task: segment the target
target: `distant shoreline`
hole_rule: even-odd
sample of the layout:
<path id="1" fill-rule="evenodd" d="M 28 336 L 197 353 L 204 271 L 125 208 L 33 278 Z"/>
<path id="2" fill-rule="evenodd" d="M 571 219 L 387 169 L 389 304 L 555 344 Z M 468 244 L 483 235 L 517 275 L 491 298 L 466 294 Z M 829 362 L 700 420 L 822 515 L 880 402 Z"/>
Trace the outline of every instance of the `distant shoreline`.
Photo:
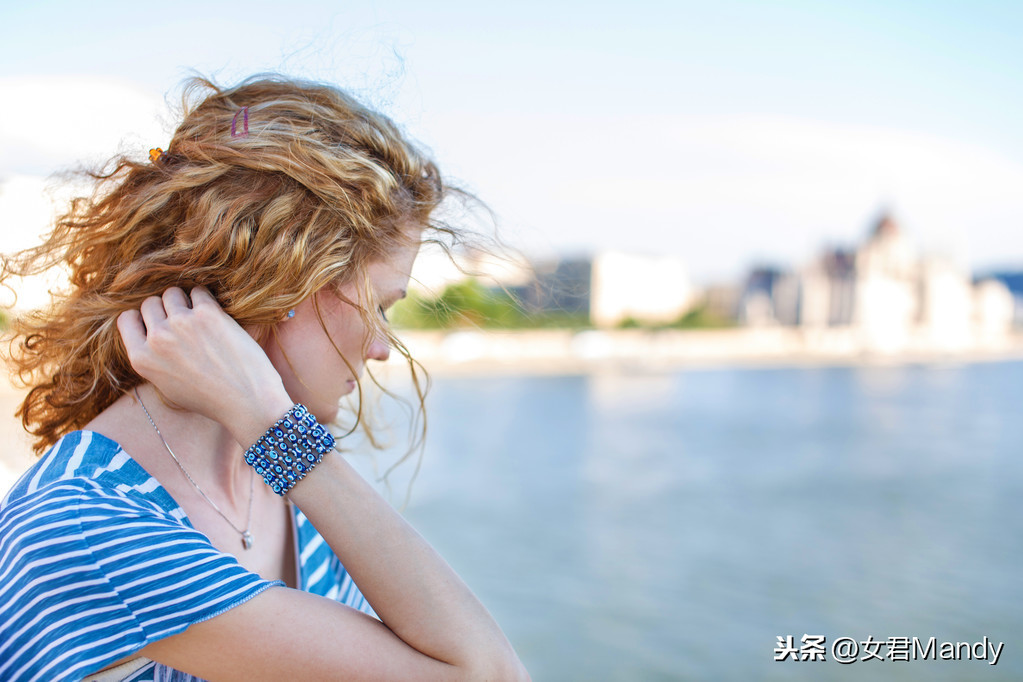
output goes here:
<path id="1" fill-rule="evenodd" d="M 401 331 L 398 335 L 433 378 L 526 375 L 571 375 L 598 372 L 623 372 L 648 373 L 694 369 L 851 366 L 880 367 L 911 365 L 952 365 L 1023 360 L 1023 333 L 1006 336 L 967 348 L 940 348 L 919 339 L 901 349 L 884 351 L 867 347 L 848 329 L 808 332 L 789 328 L 682 331 L 615 330 L 435 331 Z M 14 475 L 36 459 L 29 453 L 28 438 L 14 414 L 25 393 L 0 380 L 0 492 L 13 481 Z M 403 376 L 401 356 L 396 352 L 377 375 L 386 380 L 387 375 Z"/>
<path id="2" fill-rule="evenodd" d="M 907 338 L 900 347 L 882 347 L 863 340 L 854 329 L 804 330 L 778 327 L 766 329 L 682 330 L 513 330 L 399 331 L 399 336 L 414 356 L 434 376 L 508 375 L 513 374 L 576 374 L 599 370 L 648 371 L 734 367 L 823 366 L 886 366 L 932 364 L 963 364 L 1023 360 L 1023 332 L 976 341 L 968 345 L 942 345 L 929 338 Z M 400 362 L 395 353 L 389 365 Z"/>

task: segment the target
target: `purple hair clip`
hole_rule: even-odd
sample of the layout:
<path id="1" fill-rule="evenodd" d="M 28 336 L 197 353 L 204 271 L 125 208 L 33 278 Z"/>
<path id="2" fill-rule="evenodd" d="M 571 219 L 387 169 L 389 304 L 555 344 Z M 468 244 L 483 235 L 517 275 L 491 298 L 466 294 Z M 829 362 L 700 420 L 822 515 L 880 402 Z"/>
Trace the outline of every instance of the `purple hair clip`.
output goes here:
<path id="1" fill-rule="evenodd" d="M 233 117 L 231 125 L 231 134 L 232 138 L 239 137 L 247 137 L 249 133 L 248 120 L 248 106 L 239 109 Z M 238 120 L 239 116 L 242 116 L 242 128 L 240 133 L 237 128 Z"/>

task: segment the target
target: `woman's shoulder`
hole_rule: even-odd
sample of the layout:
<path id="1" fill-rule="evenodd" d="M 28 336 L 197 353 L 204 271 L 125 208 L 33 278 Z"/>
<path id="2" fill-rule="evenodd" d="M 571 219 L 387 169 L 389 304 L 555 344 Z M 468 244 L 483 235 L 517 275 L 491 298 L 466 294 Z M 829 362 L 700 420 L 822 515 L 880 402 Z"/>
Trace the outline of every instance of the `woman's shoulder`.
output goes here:
<path id="1" fill-rule="evenodd" d="M 0 505 L 0 519 L 15 507 L 45 505 L 59 498 L 66 504 L 69 499 L 107 499 L 116 504 L 140 505 L 146 509 L 167 514 L 181 521 L 185 514 L 158 482 L 115 441 L 94 431 L 75 431 L 64 436 L 56 443 L 31 467 L 19 479 L 11 488 Z"/>
<path id="2" fill-rule="evenodd" d="M 54 556 L 62 551 L 78 557 L 94 557 L 113 535 L 127 524 L 143 523 L 170 531 L 187 525 L 183 512 L 157 482 L 114 441 L 95 432 L 79 431 L 67 435 L 59 441 L 15 483 L 0 506 L 0 570 L 9 570 L 17 558 Z"/>
<path id="3" fill-rule="evenodd" d="M 56 679 L 59 670 L 73 670 L 75 678 L 128 656 L 148 644 L 233 607 L 277 583 L 266 581 L 243 568 L 233 556 L 219 551 L 182 517 L 176 517 L 159 497 L 168 494 L 113 441 L 93 432 L 81 432 L 65 436 L 17 483 L 0 511 L 0 642 L 0 679 Z"/>

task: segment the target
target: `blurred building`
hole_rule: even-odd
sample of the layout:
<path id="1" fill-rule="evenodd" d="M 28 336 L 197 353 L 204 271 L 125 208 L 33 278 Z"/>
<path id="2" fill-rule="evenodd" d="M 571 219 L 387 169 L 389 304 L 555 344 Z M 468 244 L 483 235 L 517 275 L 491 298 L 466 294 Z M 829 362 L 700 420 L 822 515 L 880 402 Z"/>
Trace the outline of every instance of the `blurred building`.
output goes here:
<path id="1" fill-rule="evenodd" d="M 532 313 L 554 312 L 584 315 L 590 314 L 593 262 L 591 257 L 580 256 L 533 262 L 533 278 L 523 286 L 517 288 L 513 291 L 527 310 Z"/>
<path id="2" fill-rule="evenodd" d="M 800 302 L 795 323 L 810 327 L 841 326 L 851 325 L 853 321 L 856 286 L 856 250 L 833 248 L 827 250 L 800 275 Z"/>
<path id="3" fill-rule="evenodd" d="M 680 259 L 668 256 L 646 256 L 616 252 L 604 252 L 594 257 L 591 275 L 591 291 L 590 314 L 591 322 L 597 327 L 613 327 L 631 319 L 644 324 L 668 324 L 682 317 L 692 305 L 694 294 L 685 266 Z"/>
<path id="4" fill-rule="evenodd" d="M 987 280 L 994 280 L 1004 285 L 1010 293 L 1012 298 L 1013 312 L 1013 323 L 1016 328 L 1023 327 L 1023 271 L 1006 271 L 995 271 L 981 276 L 975 277 L 975 281 L 981 283 Z"/>
<path id="5" fill-rule="evenodd" d="M 702 290 L 702 303 L 710 316 L 723 320 L 735 320 L 739 318 L 741 305 L 742 305 L 744 290 L 740 283 L 731 283 L 710 285 Z"/>
<path id="6" fill-rule="evenodd" d="M 758 267 L 753 269 L 747 277 L 742 297 L 736 312 L 738 321 L 746 326 L 759 327 L 773 326 L 782 322 L 782 316 L 779 309 L 783 307 L 781 292 L 777 291 L 779 281 L 786 276 L 782 270 L 770 267 Z"/>
<path id="7" fill-rule="evenodd" d="M 534 263 L 535 280 L 531 284 L 515 291 L 523 302 L 532 312 L 562 312 L 588 315 L 592 325 L 605 328 L 617 326 L 630 321 L 642 324 L 668 324 L 682 317 L 694 302 L 694 292 L 683 263 L 677 258 L 661 256 L 647 256 L 614 251 L 591 255 Z"/>
<path id="8" fill-rule="evenodd" d="M 534 278 L 533 267 L 525 257 L 514 252 L 485 251 L 478 249 L 463 249 L 452 255 L 436 244 L 424 244 L 413 266 L 410 283 L 411 288 L 429 298 L 439 296 L 447 286 L 463 281 L 468 277 L 477 278 L 484 286 L 497 288 L 514 289 L 528 285 Z"/>
<path id="9" fill-rule="evenodd" d="M 972 306 L 973 312 L 973 324 L 975 333 L 983 339 L 988 339 L 1002 335 L 1007 324 L 1011 326 L 1018 322 L 1019 318 L 1018 313 L 1020 309 L 1020 298 L 1015 297 L 1005 283 L 998 279 L 990 278 L 980 280 L 974 285 Z"/>
<path id="10" fill-rule="evenodd" d="M 969 273 L 945 257 L 920 257 L 912 243 L 890 214 L 884 212 L 872 227 L 864 242 L 854 249 L 829 249 L 795 273 L 771 268 L 756 268 L 748 276 L 736 317 L 749 326 L 787 325 L 803 328 L 845 327 L 855 331 L 863 348 L 881 352 L 896 351 L 910 347 L 957 350 L 1007 335 L 1018 307 L 1006 284 L 994 277 L 974 283 Z"/>

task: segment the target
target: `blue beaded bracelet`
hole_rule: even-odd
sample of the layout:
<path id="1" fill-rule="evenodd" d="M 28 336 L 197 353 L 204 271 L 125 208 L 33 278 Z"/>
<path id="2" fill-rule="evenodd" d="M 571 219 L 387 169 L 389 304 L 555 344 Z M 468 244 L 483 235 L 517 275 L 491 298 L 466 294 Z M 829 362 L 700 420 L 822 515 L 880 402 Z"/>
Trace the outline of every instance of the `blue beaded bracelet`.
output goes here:
<path id="1" fill-rule="evenodd" d="M 315 418 L 303 404 L 296 404 L 245 452 L 245 460 L 274 492 L 282 496 L 286 494 L 320 462 L 325 454 L 334 447 L 334 438 Z"/>

